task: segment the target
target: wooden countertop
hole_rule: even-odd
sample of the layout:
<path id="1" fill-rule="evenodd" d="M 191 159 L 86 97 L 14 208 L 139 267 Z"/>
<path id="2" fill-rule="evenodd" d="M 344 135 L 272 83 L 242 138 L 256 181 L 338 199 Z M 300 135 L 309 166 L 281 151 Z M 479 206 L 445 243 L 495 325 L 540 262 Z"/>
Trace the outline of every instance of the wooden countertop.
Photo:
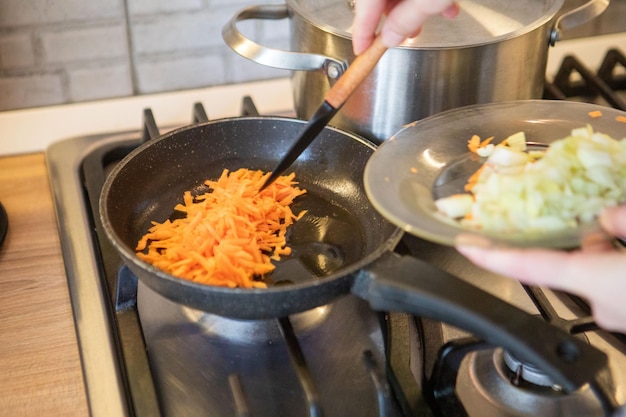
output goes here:
<path id="1" fill-rule="evenodd" d="M 73 319 L 53 205 L 49 186 L 44 153 L 0 157 L 0 201 L 8 213 L 9 225 L 7 236 L 0 249 L 0 415 L 21 416 L 88 416 L 88 410 Z"/>

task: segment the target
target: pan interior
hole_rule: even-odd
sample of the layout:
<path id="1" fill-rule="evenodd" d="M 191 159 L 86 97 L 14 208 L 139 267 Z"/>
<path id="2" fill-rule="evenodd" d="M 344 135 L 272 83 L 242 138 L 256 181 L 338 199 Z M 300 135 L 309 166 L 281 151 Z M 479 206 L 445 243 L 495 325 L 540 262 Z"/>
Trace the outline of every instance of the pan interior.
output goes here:
<path id="1" fill-rule="evenodd" d="M 307 214 L 290 228 L 287 239 L 293 253 L 277 263 L 277 268 L 268 279 L 272 284 L 277 285 L 295 282 L 299 280 L 307 280 L 311 277 L 322 277 L 330 275 L 346 266 L 358 262 L 367 252 L 367 247 L 364 226 L 344 203 L 330 201 L 321 193 L 312 190 L 300 197 L 298 202 L 294 204 L 293 208 L 295 212 L 307 209 Z"/>
<path id="2" fill-rule="evenodd" d="M 104 187 L 101 204 L 107 232 L 123 255 L 137 265 L 142 263 L 134 255 L 134 248 L 138 240 L 148 230 L 151 221 L 161 222 L 175 215 L 172 208 L 182 200 L 183 191 L 190 190 L 197 194 L 205 192 L 204 180 L 217 178 L 224 169 L 235 170 L 242 167 L 270 171 L 288 148 L 304 124 L 294 119 L 256 117 L 217 121 L 182 129 L 154 140 L 142 146 L 125 158 L 111 173 Z M 309 283 L 320 278 L 340 274 L 347 269 L 358 267 L 366 258 L 388 243 L 396 229 L 372 208 L 365 194 L 362 181 L 364 166 L 375 148 L 368 141 L 327 127 L 292 167 L 300 186 L 308 192 L 297 199 L 292 208 L 295 213 L 307 209 L 307 214 L 289 229 L 287 240 L 293 254 L 277 263 L 277 269 L 267 278 L 268 284 L 277 286 L 290 283 Z"/>

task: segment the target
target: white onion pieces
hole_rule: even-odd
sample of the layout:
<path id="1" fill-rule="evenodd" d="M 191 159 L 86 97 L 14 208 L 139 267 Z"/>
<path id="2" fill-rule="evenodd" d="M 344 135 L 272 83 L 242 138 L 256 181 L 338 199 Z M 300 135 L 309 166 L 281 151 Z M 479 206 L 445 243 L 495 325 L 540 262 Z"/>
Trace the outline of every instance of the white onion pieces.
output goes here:
<path id="1" fill-rule="evenodd" d="M 439 211 L 449 218 L 454 219 L 469 228 L 497 232 L 522 232 L 526 233 L 547 232 L 576 227 L 595 218 L 603 208 L 616 205 L 626 201 L 626 140 L 617 140 L 586 127 L 572 130 L 570 136 L 553 142 L 545 151 L 526 151 L 526 142 L 523 132 L 517 133 L 492 149 L 479 173 L 468 186 L 470 194 L 459 194 L 436 200 L 435 204 Z M 473 197 L 468 201 L 467 195 Z"/>

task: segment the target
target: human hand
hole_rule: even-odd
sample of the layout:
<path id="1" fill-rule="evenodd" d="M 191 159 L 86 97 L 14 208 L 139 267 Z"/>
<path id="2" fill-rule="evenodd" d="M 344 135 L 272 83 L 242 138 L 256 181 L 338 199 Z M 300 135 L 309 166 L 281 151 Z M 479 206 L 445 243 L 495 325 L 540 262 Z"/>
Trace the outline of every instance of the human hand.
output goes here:
<path id="1" fill-rule="evenodd" d="M 407 38 L 417 36 L 423 24 L 428 17 L 439 14 L 449 18 L 455 17 L 459 10 L 458 5 L 452 0 L 356 0 L 355 15 L 352 31 L 353 50 L 356 56 L 364 51 L 372 42 L 375 36 L 375 32 L 383 15 L 386 14 L 386 19 L 381 30 L 383 44 L 390 48 L 397 46 Z"/>
<path id="2" fill-rule="evenodd" d="M 457 238 L 456 245 L 457 250 L 475 264 L 493 272 L 516 279 L 527 284 L 550 287 L 583 297 L 590 303 L 596 323 L 601 327 L 607 330 L 626 332 L 626 308 L 623 301 L 623 296 L 626 292 L 626 250 L 616 248 L 613 242 L 613 236 L 626 237 L 626 204 L 618 207 L 608 208 L 600 216 L 600 223 L 606 234 L 597 234 L 584 239 L 580 250 L 568 252 L 544 249 L 527 249 L 496 247 L 488 240 L 474 235 L 461 235 Z"/>

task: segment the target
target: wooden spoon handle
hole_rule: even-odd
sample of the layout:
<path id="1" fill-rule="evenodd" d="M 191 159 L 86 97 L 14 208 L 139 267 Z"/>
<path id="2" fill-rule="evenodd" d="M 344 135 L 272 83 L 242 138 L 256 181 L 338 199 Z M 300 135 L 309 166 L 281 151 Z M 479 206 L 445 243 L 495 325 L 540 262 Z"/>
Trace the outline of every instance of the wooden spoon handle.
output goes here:
<path id="1" fill-rule="evenodd" d="M 378 62 L 387 49 L 387 47 L 383 45 L 382 40 L 379 34 L 370 47 L 361 54 L 359 54 L 345 72 L 328 92 L 325 97 L 325 101 L 336 109 L 340 108 L 356 88 L 369 74 Z"/>

